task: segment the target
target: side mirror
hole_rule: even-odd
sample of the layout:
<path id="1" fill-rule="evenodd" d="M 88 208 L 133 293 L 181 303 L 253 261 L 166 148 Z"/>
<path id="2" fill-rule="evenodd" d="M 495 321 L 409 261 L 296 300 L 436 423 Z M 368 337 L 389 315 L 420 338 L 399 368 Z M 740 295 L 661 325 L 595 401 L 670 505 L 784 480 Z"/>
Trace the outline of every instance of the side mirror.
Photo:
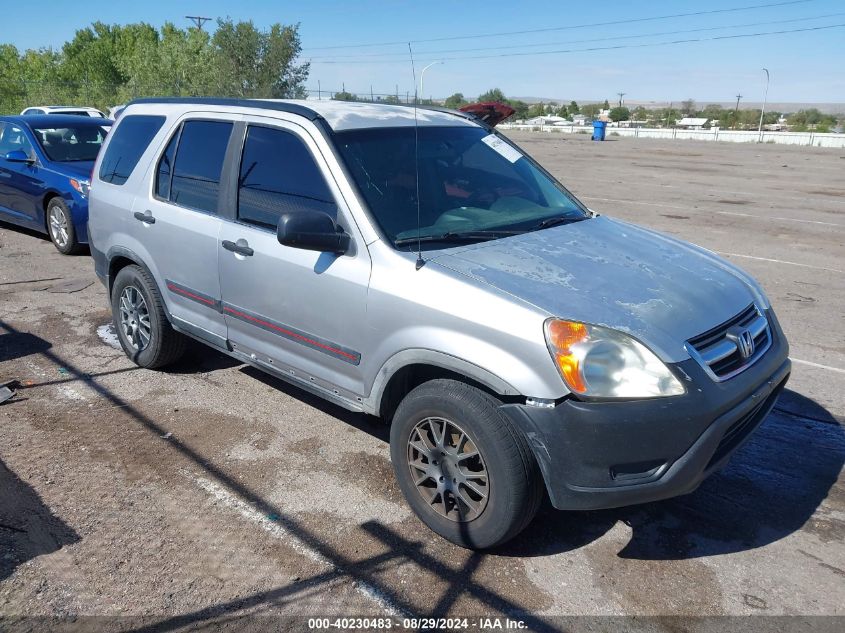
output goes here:
<path id="1" fill-rule="evenodd" d="M 351 243 L 351 237 L 341 229 L 328 214 L 318 211 L 308 211 L 304 212 L 287 212 L 280 216 L 277 227 L 277 239 L 283 245 L 294 248 L 339 254 L 345 254 L 349 250 Z"/>
<path id="2" fill-rule="evenodd" d="M 33 163 L 34 161 L 24 150 L 19 149 L 6 153 L 4 158 L 10 162 L 23 163 Z"/>

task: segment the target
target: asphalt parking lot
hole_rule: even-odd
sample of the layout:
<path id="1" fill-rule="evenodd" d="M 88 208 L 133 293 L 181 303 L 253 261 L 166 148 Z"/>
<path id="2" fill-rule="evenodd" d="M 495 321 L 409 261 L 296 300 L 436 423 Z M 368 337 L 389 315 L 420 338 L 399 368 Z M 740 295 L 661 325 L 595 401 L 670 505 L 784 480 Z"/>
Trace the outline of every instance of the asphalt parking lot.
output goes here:
<path id="1" fill-rule="evenodd" d="M 801 147 L 610 138 L 606 143 L 591 143 L 588 136 L 523 132 L 511 135 L 596 211 L 655 228 L 715 250 L 752 273 L 764 285 L 792 346 L 793 376 L 774 412 L 724 471 L 710 478 L 693 494 L 673 500 L 617 510 L 570 514 L 545 508 L 526 532 L 498 552 L 479 554 L 460 549 L 434 535 L 411 514 L 392 478 L 385 426 L 374 419 L 344 411 L 200 346 L 175 368 L 163 373 L 138 369 L 120 351 L 104 343 L 96 330 L 110 321 L 107 299 L 87 256 L 62 257 L 44 237 L 0 224 L 0 381 L 20 380 L 19 396 L 0 407 L 0 616 L 112 616 L 111 626 L 128 630 L 136 615 L 166 631 L 249 614 L 514 616 L 536 630 L 554 630 L 559 615 L 845 615 L 845 431 L 845 151 Z"/>

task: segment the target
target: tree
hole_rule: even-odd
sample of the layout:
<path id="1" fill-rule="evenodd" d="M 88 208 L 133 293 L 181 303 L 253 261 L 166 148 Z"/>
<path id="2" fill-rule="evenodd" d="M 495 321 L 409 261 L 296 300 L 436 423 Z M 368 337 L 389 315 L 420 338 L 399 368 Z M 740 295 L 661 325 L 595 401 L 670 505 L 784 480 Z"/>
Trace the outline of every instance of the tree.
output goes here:
<path id="1" fill-rule="evenodd" d="M 645 121 L 649 120 L 650 116 L 650 111 L 642 106 L 637 106 L 631 113 L 631 120 L 638 121 Z"/>
<path id="2" fill-rule="evenodd" d="M 392 104 L 396 105 L 401 103 L 400 102 L 398 95 L 389 95 L 384 98 L 383 102 L 387 104 Z M 355 99 L 350 99 L 353 100 Z"/>
<path id="3" fill-rule="evenodd" d="M 577 103 L 573 100 L 570 104 L 568 108 L 568 110 L 569 114 L 573 116 L 580 113 L 580 109 Z"/>
<path id="4" fill-rule="evenodd" d="M 556 112 L 557 116 L 559 116 L 563 118 L 567 118 L 569 115 L 569 111 L 566 105 L 562 105 Z"/>
<path id="5" fill-rule="evenodd" d="M 478 102 L 492 102 L 505 103 L 508 101 L 505 96 L 503 92 L 498 88 L 494 88 L 478 96 Z"/>
<path id="6" fill-rule="evenodd" d="M 344 101 L 356 101 L 358 100 L 357 96 L 353 94 L 346 91 L 342 91 L 334 94 L 332 97 L 333 100 Z"/>
<path id="7" fill-rule="evenodd" d="M 528 104 L 520 100 L 505 100 L 506 104 L 515 109 L 515 113 L 512 115 L 514 119 L 523 119 L 527 118 L 529 108 Z"/>
<path id="8" fill-rule="evenodd" d="M 602 109 L 607 110 L 611 109 L 610 108 L 610 106 L 608 100 L 605 100 L 602 106 Z"/>
<path id="9" fill-rule="evenodd" d="M 525 115 L 526 118 L 532 118 L 545 116 L 546 113 L 544 104 L 538 103 L 529 107 Z"/>
<path id="10" fill-rule="evenodd" d="M 588 104 L 580 108 L 581 112 L 580 113 L 586 116 L 588 120 L 592 120 L 597 117 L 602 108 L 599 104 Z"/>
<path id="11" fill-rule="evenodd" d="M 45 103 L 62 103 L 95 106 L 103 109 L 139 96 L 193 96 L 210 95 L 278 98 L 305 96 L 304 84 L 309 68 L 308 63 L 296 63 L 300 50 L 298 26 L 271 25 L 267 31 L 259 31 L 252 23 L 221 20 L 214 34 L 195 28 L 181 29 L 168 22 L 158 30 L 149 24 L 108 25 L 100 22 L 76 31 L 72 39 L 56 51 L 50 48 L 20 52 L 14 46 L 0 45 L 0 108 L 7 112 L 16 112 L 29 105 Z"/>
<path id="12" fill-rule="evenodd" d="M 621 121 L 625 121 L 630 119 L 630 112 L 628 108 L 623 106 L 618 106 L 611 109 L 608 116 L 612 121 L 616 122 Z"/>
<path id="13" fill-rule="evenodd" d="M 444 102 L 444 107 L 452 109 L 458 109 L 467 103 L 462 93 L 458 92 L 446 98 Z"/>
<path id="14" fill-rule="evenodd" d="M 231 19 L 220 20 L 212 39 L 222 92 L 239 96 L 266 98 L 305 97 L 304 83 L 309 71 L 309 63 L 293 64 L 301 49 L 297 26 L 283 26 L 277 23 L 272 25 L 269 31 L 259 31 L 251 21 L 234 23 Z"/>
<path id="15" fill-rule="evenodd" d="M 692 116 L 696 111 L 696 105 L 694 100 L 690 98 L 691 99 L 684 100 L 681 105 L 681 112 L 686 116 Z"/>

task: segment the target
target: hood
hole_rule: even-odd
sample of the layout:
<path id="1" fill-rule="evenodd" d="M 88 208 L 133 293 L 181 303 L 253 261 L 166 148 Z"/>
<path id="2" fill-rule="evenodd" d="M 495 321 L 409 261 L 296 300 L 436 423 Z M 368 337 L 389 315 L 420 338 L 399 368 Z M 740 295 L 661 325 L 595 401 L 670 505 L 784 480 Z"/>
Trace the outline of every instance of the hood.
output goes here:
<path id="1" fill-rule="evenodd" d="M 57 172 L 68 177 L 77 179 L 90 180 L 92 171 L 94 166 L 94 161 L 75 161 L 71 162 L 53 162 L 52 167 Z"/>
<path id="2" fill-rule="evenodd" d="M 436 264 L 494 287 L 529 303 L 553 316 L 608 327 L 628 333 L 646 344 L 666 362 L 677 362 L 689 358 L 683 346 L 685 341 L 733 317 L 759 296 L 733 265 L 707 251 L 652 231 L 603 217 L 597 217 L 571 224 L 443 252 L 432 259 Z"/>

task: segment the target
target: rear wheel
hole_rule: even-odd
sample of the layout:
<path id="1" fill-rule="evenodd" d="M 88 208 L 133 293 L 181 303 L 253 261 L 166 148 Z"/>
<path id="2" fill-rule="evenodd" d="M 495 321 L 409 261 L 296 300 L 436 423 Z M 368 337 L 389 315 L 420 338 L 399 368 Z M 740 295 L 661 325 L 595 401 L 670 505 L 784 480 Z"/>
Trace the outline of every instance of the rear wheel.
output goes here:
<path id="1" fill-rule="evenodd" d="M 398 407 L 391 428 L 391 457 L 398 482 L 409 504 L 420 519 L 440 535 L 461 546 L 474 549 L 491 548 L 513 538 L 529 524 L 538 510 L 543 494 L 542 481 L 538 467 L 523 435 L 498 409 L 500 402 L 485 392 L 458 381 L 438 379 L 423 384 L 409 393 Z"/>
<path id="2" fill-rule="evenodd" d="M 46 211 L 48 232 L 52 242 L 59 252 L 66 255 L 75 253 L 80 251 L 81 247 L 77 239 L 70 212 L 64 201 L 61 198 L 55 197 L 49 201 Z"/>
<path id="3" fill-rule="evenodd" d="M 162 300 L 153 279 L 144 269 L 136 265 L 131 265 L 119 270 L 112 288 L 112 309 L 114 324 L 122 347 L 129 358 L 139 366 L 147 368 L 159 368 L 175 362 L 183 355 L 186 345 L 186 337 L 173 329 L 167 318 Z"/>

